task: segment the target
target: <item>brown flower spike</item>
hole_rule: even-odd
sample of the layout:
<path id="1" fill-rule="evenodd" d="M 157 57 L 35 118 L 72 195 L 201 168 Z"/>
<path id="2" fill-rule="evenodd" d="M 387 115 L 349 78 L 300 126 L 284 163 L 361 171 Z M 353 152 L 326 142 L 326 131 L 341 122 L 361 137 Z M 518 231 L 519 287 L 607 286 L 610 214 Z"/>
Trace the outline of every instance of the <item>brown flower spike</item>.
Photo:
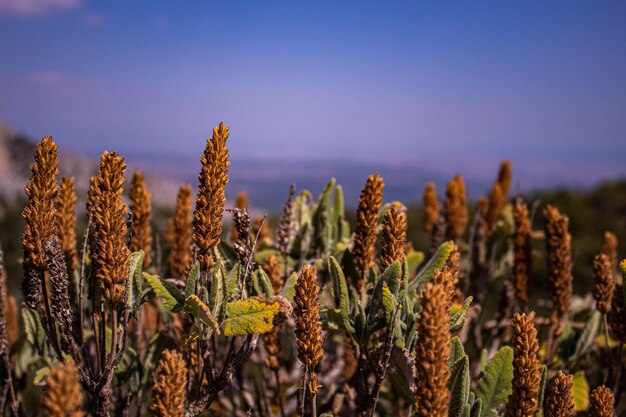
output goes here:
<path id="1" fill-rule="evenodd" d="M 443 285 L 430 282 L 424 287 L 422 311 L 417 323 L 417 331 L 419 335 L 416 345 L 416 411 L 417 417 L 447 417 L 450 398 L 450 393 L 448 387 L 450 372 L 448 365 L 450 355 L 449 312 L 449 295 Z"/>
<path id="2" fill-rule="evenodd" d="M 594 286 L 592 292 L 593 296 L 596 301 L 596 309 L 603 314 L 607 314 L 611 308 L 611 302 L 615 285 L 610 258 L 602 252 L 595 257 L 593 265 L 593 274 Z"/>
<path id="3" fill-rule="evenodd" d="M 626 341 L 626 309 L 624 303 L 623 288 L 622 284 L 616 284 L 613 293 L 611 304 L 611 308 L 607 316 L 609 327 L 614 338 L 621 341 Z"/>
<path id="4" fill-rule="evenodd" d="M 456 240 L 462 236 L 466 228 L 468 220 L 467 200 L 465 184 L 462 176 L 458 175 L 448 182 L 446 194 L 446 198 L 444 208 L 444 213 L 447 226 L 447 234 L 451 239 Z"/>
<path id="5" fill-rule="evenodd" d="M 352 252 L 355 266 L 361 275 L 360 286 L 364 285 L 364 278 L 368 269 L 372 265 L 375 256 L 376 236 L 376 230 L 378 223 L 379 212 L 382 207 L 383 192 L 384 184 L 383 180 L 378 173 L 369 176 L 360 196 L 357 211 L 357 215 L 354 238 L 354 244 Z"/>
<path id="6" fill-rule="evenodd" d="M 544 408 L 544 417 L 573 417 L 575 413 L 572 393 L 573 379 L 571 375 L 567 375 L 559 370 L 557 375 L 552 384 L 552 386 L 546 400 Z"/>
<path id="7" fill-rule="evenodd" d="M 588 412 L 589 417 L 614 417 L 614 395 L 612 390 L 603 385 L 593 390 L 590 397 L 591 397 L 590 406 Z"/>
<path id="8" fill-rule="evenodd" d="M 151 248 L 152 242 L 151 217 L 151 195 L 145 183 L 144 175 L 140 172 L 135 172 L 131 180 L 130 197 L 130 209 L 132 213 L 132 231 L 131 252 L 143 251 L 145 255 L 142 266 L 147 267 L 152 263 L 152 253 Z"/>
<path id="9" fill-rule="evenodd" d="M 295 306 L 296 328 L 295 332 L 297 340 L 298 352 L 298 358 L 305 367 L 311 370 L 314 368 L 323 356 L 323 348 L 322 327 L 320 323 L 319 306 L 318 294 L 320 289 L 317 280 L 316 267 L 304 267 L 300 277 L 295 286 L 295 294 L 294 298 Z"/>
<path id="10" fill-rule="evenodd" d="M 247 192 L 243 191 L 239 193 L 238 192 L 235 202 L 234 208 L 242 210 L 248 211 L 249 207 L 249 202 Z M 233 226 L 231 229 L 231 236 L 232 234 L 231 241 L 236 242 L 238 238 L 237 233 L 237 229 Z"/>
<path id="11" fill-rule="evenodd" d="M 423 196 L 424 214 L 424 229 L 426 233 L 430 236 L 432 234 L 434 225 L 436 221 L 440 215 L 440 203 L 439 198 L 436 193 L 435 183 L 429 182 L 426 186 L 424 190 Z"/>
<path id="12" fill-rule="evenodd" d="M 186 390 L 187 380 L 187 368 L 184 359 L 180 353 L 166 349 L 163 352 L 156 373 L 155 383 L 152 392 L 152 404 L 150 408 L 151 416 L 156 417 L 183 417 L 185 413 Z"/>
<path id="13" fill-rule="evenodd" d="M 405 210 L 400 203 L 396 202 L 389 206 L 384 218 L 381 234 L 381 258 L 380 262 L 381 270 L 384 270 L 396 261 L 401 261 L 404 257 L 404 248 L 406 240 L 407 228 L 407 219 Z"/>
<path id="14" fill-rule="evenodd" d="M 546 243 L 548 270 L 548 279 L 553 307 L 553 317 L 560 318 L 569 311 L 573 289 L 573 285 L 571 249 L 571 237 L 568 231 L 569 223 L 569 218 L 565 215 L 561 214 L 558 209 L 549 204 L 544 211 L 544 215 L 547 221 L 545 233 L 546 233 Z"/>
<path id="15" fill-rule="evenodd" d="M 512 320 L 511 325 L 514 335 L 512 343 L 514 351 L 512 389 L 506 408 L 506 417 L 532 417 L 539 407 L 538 401 L 540 385 L 540 363 L 537 355 L 539 348 L 536 329 L 533 321 L 535 316 L 534 311 L 529 314 L 523 313 L 515 314 Z"/>
<path id="16" fill-rule="evenodd" d="M 516 298 L 523 308 L 528 305 L 530 294 L 530 287 L 529 282 L 531 274 L 532 262 L 532 231 L 529 217 L 528 208 L 524 202 L 519 199 L 515 202 L 513 211 L 514 219 L 513 251 L 514 255 L 513 280 Z"/>
<path id="17" fill-rule="evenodd" d="M 228 180 L 229 154 L 226 146 L 226 142 L 229 136 L 229 126 L 220 123 L 218 127 L 214 127 L 212 137 L 207 141 L 205 150 L 201 158 L 202 168 L 198 177 L 199 185 L 193 222 L 193 239 L 198 251 L 198 257 L 202 271 L 208 271 L 213 267 L 214 261 L 211 250 L 219 241 L 222 230 L 222 216 L 226 199 L 224 190 Z"/>
<path id="18" fill-rule="evenodd" d="M 276 239 L 278 248 L 285 259 L 288 255 L 292 232 L 291 225 L 293 208 L 292 204 L 293 196 L 295 192 L 295 184 L 290 184 L 289 195 L 283 207 L 278 226 Z"/>
<path id="19" fill-rule="evenodd" d="M 189 271 L 193 260 L 192 245 L 192 217 L 191 208 L 192 204 L 191 193 L 191 185 L 181 185 L 177 197 L 175 211 L 168 229 L 171 233 L 171 237 L 169 238 L 170 250 L 168 257 L 168 264 L 171 276 L 178 278 L 185 278 Z"/>
<path id="20" fill-rule="evenodd" d="M 41 142 L 37 145 L 34 164 L 30 166 L 32 174 L 24 190 L 28 200 L 27 204 L 22 213 L 25 224 L 22 240 L 24 255 L 24 277 L 22 285 L 24 292 L 26 304 L 32 308 L 37 308 L 41 298 L 40 276 L 46 267 L 46 260 L 44 250 L 44 244 L 55 235 L 57 223 L 57 212 L 55 206 L 58 189 L 57 179 L 58 173 L 58 166 L 57 145 L 53 142 L 52 137 L 44 137 Z"/>
<path id="21" fill-rule="evenodd" d="M 83 396 L 80 385 L 78 372 L 76 368 L 72 363 L 65 364 L 59 364 L 52 369 L 47 379 L 47 388 L 43 396 L 42 401 L 43 415 L 46 417 L 81 417 L 86 415 L 82 410 Z"/>
<path id="22" fill-rule="evenodd" d="M 618 238 L 613 232 L 607 231 L 604 234 L 604 240 L 601 249 L 601 253 L 605 254 L 609 259 L 611 265 L 612 271 L 617 271 L 618 269 L 619 260 L 617 248 L 618 248 Z"/>
<path id="23" fill-rule="evenodd" d="M 58 212 L 56 233 L 64 253 L 68 271 L 70 274 L 78 265 L 76 235 L 76 217 L 75 212 L 77 200 L 73 176 L 69 178 L 65 177 L 61 179 L 61 184 L 57 200 L 57 204 Z"/>
<path id="24" fill-rule="evenodd" d="M 125 283 L 128 278 L 130 250 L 127 245 L 127 228 L 126 223 L 127 209 L 123 201 L 123 190 L 125 165 L 124 158 L 115 152 L 111 153 L 105 151 L 101 158 L 100 168 L 95 181 L 98 192 L 97 203 L 93 209 L 94 215 L 93 221 L 94 227 L 94 234 L 93 263 L 95 267 L 96 278 L 104 284 L 103 295 L 104 299 L 113 303 L 117 303 L 123 298 L 125 291 Z"/>

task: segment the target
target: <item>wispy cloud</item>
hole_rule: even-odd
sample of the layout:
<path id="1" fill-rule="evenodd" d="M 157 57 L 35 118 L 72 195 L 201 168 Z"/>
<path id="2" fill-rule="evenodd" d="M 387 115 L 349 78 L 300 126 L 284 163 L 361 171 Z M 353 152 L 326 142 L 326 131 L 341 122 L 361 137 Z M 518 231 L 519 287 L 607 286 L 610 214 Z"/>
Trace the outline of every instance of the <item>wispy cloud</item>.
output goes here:
<path id="1" fill-rule="evenodd" d="M 40 16 L 59 11 L 72 9 L 79 6 L 82 0 L 0 0 L 0 14 L 12 15 L 24 17 L 33 17 Z"/>

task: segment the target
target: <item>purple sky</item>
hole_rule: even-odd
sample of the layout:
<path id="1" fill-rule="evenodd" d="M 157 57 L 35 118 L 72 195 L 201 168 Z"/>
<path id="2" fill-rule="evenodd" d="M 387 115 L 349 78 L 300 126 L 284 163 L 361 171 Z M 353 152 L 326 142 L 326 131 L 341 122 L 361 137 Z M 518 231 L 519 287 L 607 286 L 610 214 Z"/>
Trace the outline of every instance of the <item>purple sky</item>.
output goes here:
<path id="1" fill-rule="evenodd" d="M 0 0 L 0 114 L 8 124 L 36 138 L 51 133 L 64 148 L 95 155 L 105 148 L 141 160 L 172 158 L 186 161 L 198 158 L 212 127 L 222 119 L 231 125 L 230 150 L 235 158 L 263 157 L 342 160 L 346 158 L 373 164 L 413 164 L 492 177 L 498 160 L 510 157 L 520 172 L 549 181 L 560 175 L 563 181 L 626 175 L 626 1 L 370 2 L 205 2 L 117 2 L 69 0 Z"/>

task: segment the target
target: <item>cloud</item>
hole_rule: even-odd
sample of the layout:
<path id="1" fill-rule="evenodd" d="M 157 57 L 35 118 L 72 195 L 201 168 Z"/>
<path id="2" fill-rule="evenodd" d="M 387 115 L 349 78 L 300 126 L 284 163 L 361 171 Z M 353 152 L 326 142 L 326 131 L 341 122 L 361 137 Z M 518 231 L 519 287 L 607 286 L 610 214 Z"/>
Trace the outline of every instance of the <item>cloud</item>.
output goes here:
<path id="1" fill-rule="evenodd" d="M 4 14 L 25 17 L 33 17 L 43 15 L 57 11 L 68 10 L 79 6 L 82 0 L 0 0 L 0 14 Z"/>
<path id="2" fill-rule="evenodd" d="M 107 19 L 105 15 L 96 13 L 89 13 L 85 15 L 83 19 L 83 23 L 88 27 L 98 27 L 103 26 L 106 22 Z"/>

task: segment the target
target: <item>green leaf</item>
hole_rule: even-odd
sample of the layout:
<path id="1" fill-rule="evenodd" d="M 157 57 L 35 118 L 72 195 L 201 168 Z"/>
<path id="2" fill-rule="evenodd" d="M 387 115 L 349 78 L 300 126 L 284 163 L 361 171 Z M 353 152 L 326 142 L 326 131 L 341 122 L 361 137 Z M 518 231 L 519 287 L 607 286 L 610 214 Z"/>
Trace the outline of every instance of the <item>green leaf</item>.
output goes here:
<path id="1" fill-rule="evenodd" d="M 130 307 L 131 313 L 136 312 L 141 302 L 142 286 L 142 266 L 145 255 L 144 251 L 132 252 L 129 259 L 129 276 L 130 284 L 128 288 L 127 299 L 127 305 Z"/>
<path id="2" fill-rule="evenodd" d="M 196 295 L 193 294 L 186 299 L 184 307 L 184 311 L 194 316 L 198 321 L 212 329 L 218 329 L 218 323 L 211 313 L 209 307 L 200 300 Z"/>
<path id="3" fill-rule="evenodd" d="M 268 298 L 273 296 L 274 294 L 273 288 L 270 282 L 269 278 L 266 273 L 261 267 L 255 271 L 254 275 L 255 287 L 259 291 L 259 295 L 263 295 Z"/>
<path id="4" fill-rule="evenodd" d="M 345 277 L 339 264 L 335 258 L 331 256 L 328 261 L 329 265 L 329 269 L 333 282 L 335 294 L 335 299 L 339 301 L 338 306 L 341 311 L 342 319 L 344 323 L 344 328 L 350 333 L 354 333 L 354 328 L 350 320 L 350 303 L 348 289 Z"/>
<path id="5" fill-rule="evenodd" d="M 240 264 L 236 263 L 234 267 L 230 271 L 227 276 L 226 297 L 227 300 L 232 300 L 236 292 L 239 281 L 240 281 L 243 270 Z"/>
<path id="6" fill-rule="evenodd" d="M 218 244 L 214 250 L 216 255 L 222 262 L 224 266 L 227 270 L 231 270 L 234 266 L 234 265 L 238 263 L 239 259 L 234 249 L 225 242 L 220 240 Z"/>
<path id="7" fill-rule="evenodd" d="M 587 381 L 585 376 L 584 371 L 579 371 L 574 374 L 572 391 L 574 407 L 576 412 L 583 411 L 587 411 L 589 404 L 589 385 Z"/>
<path id="8" fill-rule="evenodd" d="M 268 333 L 273 327 L 274 317 L 279 313 L 280 305 L 277 301 L 272 303 L 258 298 L 250 298 L 231 302 L 226 304 L 226 317 L 223 323 L 224 335 L 229 336 L 254 334 L 257 333 Z"/>
<path id="9" fill-rule="evenodd" d="M 196 284 L 200 277 L 200 265 L 199 261 L 196 261 L 193 267 L 189 272 L 185 288 L 185 298 L 187 298 L 194 294 L 196 289 Z"/>
<path id="10" fill-rule="evenodd" d="M 408 263 L 408 269 L 409 273 L 413 273 L 419 266 L 423 262 L 424 258 L 425 257 L 423 252 L 412 252 L 405 256 L 407 257 L 406 258 Z"/>
<path id="11" fill-rule="evenodd" d="M 289 277 L 285 283 L 283 287 L 283 289 L 280 295 L 282 296 L 290 302 L 294 302 L 293 301 L 295 294 L 295 285 L 298 279 L 298 276 L 294 271 Z"/>
<path id="12" fill-rule="evenodd" d="M 468 401 L 469 400 L 470 388 L 469 359 L 467 355 L 465 355 L 456 361 L 450 369 L 450 379 L 448 385 L 450 391 L 451 397 L 449 408 L 449 417 L 461 417 L 466 406 L 469 406 Z"/>
<path id="13" fill-rule="evenodd" d="M 482 400 L 478 397 L 473 403 L 470 412 L 470 417 L 477 417 L 481 416 L 482 412 Z"/>
<path id="14" fill-rule="evenodd" d="M 454 244 L 451 240 L 442 244 L 428 262 L 418 273 L 415 279 L 410 282 L 410 289 L 417 291 L 419 295 L 423 286 L 432 279 L 436 270 L 440 270 L 444 265 L 453 249 Z"/>
<path id="15" fill-rule="evenodd" d="M 450 332 L 453 333 L 461 330 L 464 326 L 467 314 L 467 311 L 474 297 L 470 296 L 464 302 L 460 309 L 451 316 L 450 321 Z"/>
<path id="16" fill-rule="evenodd" d="M 506 400 L 512 390 L 511 386 L 513 374 L 513 350 L 509 347 L 502 347 L 494 356 L 486 366 L 485 373 L 479 381 L 475 391 L 477 398 L 481 400 L 482 404 L 481 417 L 487 416 L 492 417 L 496 417 L 496 411 Z"/>
<path id="17" fill-rule="evenodd" d="M 170 311 L 175 312 L 181 310 L 184 305 L 185 300 L 184 295 L 180 290 L 168 282 L 161 280 L 159 276 L 153 275 L 143 272 L 143 276 L 157 296 L 164 299 L 164 307 Z"/>
<path id="18" fill-rule="evenodd" d="M 383 283 L 383 287 L 382 292 L 383 293 L 382 300 L 386 321 L 388 326 L 391 326 L 395 312 L 397 307 L 397 303 L 396 298 L 391 292 L 386 284 L 387 283 Z"/>
<path id="19" fill-rule="evenodd" d="M 449 360 L 449 367 L 451 368 L 455 362 L 465 356 L 464 347 L 459 337 L 455 336 L 450 339 L 451 347 L 451 352 Z"/>
<path id="20" fill-rule="evenodd" d="M 574 353 L 573 354 L 571 360 L 575 363 L 594 346 L 595 340 L 600 328 L 602 320 L 602 314 L 595 309 L 587 322 L 577 341 Z"/>

